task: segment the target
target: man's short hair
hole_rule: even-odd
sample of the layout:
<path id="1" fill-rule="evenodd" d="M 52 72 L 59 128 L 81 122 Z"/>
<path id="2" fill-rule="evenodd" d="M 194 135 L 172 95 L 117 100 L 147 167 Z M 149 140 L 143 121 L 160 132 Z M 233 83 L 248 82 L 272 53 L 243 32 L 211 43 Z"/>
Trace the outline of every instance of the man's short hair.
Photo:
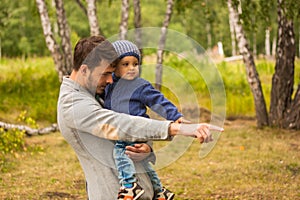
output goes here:
<path id="1" fill-rule="evenodd" d="M 91 70 L 95 67 L 99 65 L 102 60 L 105 60 L 113 64 L 114 67 L 115 63 L 115 61 L 118 57 L 116 52 L 114 48 L 111 43 L 102 36 L 93 36 L 85 38 L 79 40 L 74 49 L 73 65 L 73 69 L 77 72 L 82 64 L 86 64 Z"/>

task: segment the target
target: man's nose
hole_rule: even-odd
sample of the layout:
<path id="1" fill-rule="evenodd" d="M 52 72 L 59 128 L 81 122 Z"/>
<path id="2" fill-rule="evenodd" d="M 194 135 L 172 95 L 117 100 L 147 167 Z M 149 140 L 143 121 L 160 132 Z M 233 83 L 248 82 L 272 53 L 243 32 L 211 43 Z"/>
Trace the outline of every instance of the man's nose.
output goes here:
<path id="1" fill-rule="evenodd" d="M 111 74 L 110 77 L 109 75 L 106 82 L 110 84 L 114 83 L 113 82 L 113 79 Z"/>

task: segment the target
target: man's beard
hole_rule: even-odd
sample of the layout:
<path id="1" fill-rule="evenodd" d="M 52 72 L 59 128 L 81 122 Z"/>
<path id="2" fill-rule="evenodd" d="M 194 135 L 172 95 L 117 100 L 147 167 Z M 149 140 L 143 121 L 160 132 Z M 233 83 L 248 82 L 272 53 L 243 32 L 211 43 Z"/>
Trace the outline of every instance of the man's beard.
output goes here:
<path id="1" fill-rule="evenodd" d="M 87 85 L 87 90 L 94 96 L 95 95 L 97 90 L 97 84 L 96 86 L 94 85 L 93 84 L 94 80 L 93 82 L 93 79 L 91 75 L 90 74 L 88 78 L 87 82 L 88 80 Z"/>

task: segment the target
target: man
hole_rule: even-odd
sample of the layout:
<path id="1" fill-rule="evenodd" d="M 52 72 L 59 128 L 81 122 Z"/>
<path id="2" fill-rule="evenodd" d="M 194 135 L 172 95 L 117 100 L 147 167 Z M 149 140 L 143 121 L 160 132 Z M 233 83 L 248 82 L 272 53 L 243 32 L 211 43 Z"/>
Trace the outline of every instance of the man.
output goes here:
<path id="1" fill-rule="evenodd" d="M 114 162 L 112 154 L 114 144 L 113 140 L 141 141 L 150 140 L 166 140 L 171 138 L 176 135 L 184 135 L 198 138 L 202 142 L 208 142 L 212 140 L 210 132 L 210 125 L 206 124 L 177 124 L 170 121 L 158 121 L 114 112 L 103 108 L 101 104 L 95 98 L 96 94 L 101 95 L 104 91 L 106 85 L 112 83 L 112 74 L 114 70 L 114 62 L 118 57 L 112 45 L 101 36 L 93 36 L 80 40 L 76 45 L 74 51 L 74 63 L 73 70 L 70 77 L 64 77 L 60 90 L 58 102 L 58 123 L 62 134 L 66 140 L 74 149 L 82 167 L 86 178 L 88 196 L 90 200 L 115 199 L 119 189 L 118 176 L 117 172 L 114 168 Z M 141 160 L 146 158 L 152 150 L 148 144 L 141 144 L 136 146 L 127 148 L 127 154 L 134 160 Z M 139 199 L 146 199 L 151 200 L 153 197 L 153 191 L 151 183 L 146 173 L 139 173 L 137 176 L 139 183 L 145 190 L 144 195 Z M 137 171 L 141 171 L 142 167 L 138 162 L 136 166 Z"/>

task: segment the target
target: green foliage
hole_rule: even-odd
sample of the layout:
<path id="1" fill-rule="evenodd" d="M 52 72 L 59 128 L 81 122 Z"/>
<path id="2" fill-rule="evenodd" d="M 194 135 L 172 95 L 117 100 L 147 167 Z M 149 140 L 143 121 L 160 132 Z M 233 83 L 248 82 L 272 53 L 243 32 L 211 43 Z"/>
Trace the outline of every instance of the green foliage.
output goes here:
<path id="1" fill-rule="evenodd" d="M 4 155 L 9 153 L 12 154 L 18 151 L 23 150 L 24 150 L 24 138 L 25 134 L 24 131 L 14 130 L 14 129 L 6 131 L 2 128 L 0 128 L 0 156 L 2 161 L 4 157 Z"/>
<path id="2" fill-rule="evenodd" d="M 12 166 L 12 163 L 10 163 L 7 157 L 8 157 L 8 154 L 13 156 L 16 153 L 20 151 L 25 150 L 24 141 L 24 133 L 23 131 L 15 130 L 10 130 L 6 131 L 2 128 L 0 128 L 0 170 L 1 172 L 5 172 L 9 170 Z"/>
<path id="3" fill-rule="evenodd" d="M 211 1 L 205 0 L 175 0 L 173 12 L 169 28 L 179 31 L 194 39 L 206 49 L 211 48 L 220 41 L 222 42 L 226 57 L 231 55 L 231 46 L 228 15 L 228 9 L 225 0 L 215 0 Z M 22 56 L 48 56 L 49 52 L 46 45 L 41 25 L 39 14 L 37 10 L 35 1 L 26 1 L 26 3 L 19 1 L 2 0 L 0 7 L 0 37 L 1 41 L 0 46 L 3 55 L 7 57 Z M 242 16 L 244 29 L 250 44 L 256 44 L 258 54 L 264 54 L 265 34 L 265 28 L 270 27 L 272 39 L 276 37 L 276 29 L 277 25 L 276 16 L 276 0 L 259 0 L 242 0 Z M 121 1 L 97 1 L 98 17 L 100 27 L 103 35 L 108 38 L 114 35 L 118 34 L 121 15 Z M 79 38 L 90 36 L 89 25 L 87 16 L 79 6 L 72 0 L 65 0 L 64 6 L 71 33 L 71 40 L 73 47 Z M 154 0 L 156 1 L 141 1 L 141 18 L 143 27 L 161 27 L 164 19 L 166 7 L 166 1 Z M 294 20 L 295 30 L 299 29 L 299 20 L 300 6 L 292 0 L 287 0 L 288 13 Z M 55 8 L 50 0 L 46 0 L 48 11 L 52 26 L 52 30 L 55 38 L 59 38 L 57 31 L 55 31 L 56 17 Z M 128 26 L 129 29 L 134 29 L 134 24 L 133 3 L 131 1 Z M 208 40 L 208 34 L 211 34 L 211 45 Z M 299 31 L 295 31 L 296 38 L 299 37 Z M 236 0 L 233 2 L 240 2 Z"/>
<path id="4" fill-rule="evenodd" d="M 216 66 L 222 77 L 226 93 L 226 112 L 228 117 L 233 116 L 255 116 L 255 110 L 253 96 L 247 80 L 246 71 L 245 67 L 242 61 L 238 62 L 233 62 L 229 63 L 223 62 L 217 64 Z M 182 75 L 187 82 L 187 83 L 191 85 L 193 89 L 193 93 L 197 95 L 199 103 L 205 107 L 210 108 L 210 99 L 211 97 L 207 86 L 214 83 L 205 82 L 203 75 L 207 74 L 212 75 L 205 71 L 208 68 L 197 69 L 185 60 L 171 55 L 170 55 L 165 58 L 164 65 L 169 66 L 176 70 L 176 72 Z M 264 60 L 256 60 L 256 65 L 260 78 L 267 107 L 270 105 L 270 100 L 272 80 L 272 76 L 274 72 L 275 62 Z M 163 83 L 168 82 L 169 88 L 176 88 L 179 94 L 186 94 L 187 90 L 184 84 L 178 84 L 181 80 L 176 80 L 172 74 L 168 74 L 164 70 Z M 296 59 L 295 66 L 295 92 L 300 80 L 300 61 Z M 155 71 L 155 68 L 143 68 L 143 76 L 149 80 L 155 75 L 152 73 L 148 70 Z M 167 90 L 163 90 L 164 94 L 169 98 L 174 96 Z M 182 95 L 186 98 L 185 102 L 189 103 L 189 95 Z M 195 105 L 195 102 L 191 103 Z M 170 99 L 173 100 L 177 99 Z"/>
<path id="5" fill-rule="evenodd" d="M 37 129 L 38 127 L 38 126 L 35 120 L 31 117 L 27 116 L 27 111 L 25 110 L 26 111 L 22 111 L 19 115 L 17 119 L 18 122 L 25 122 L 25 124 L 26 124 L 33 128 Z"/>
<path id="6" fill-rule="evenodd" d="M 41 151 L 44 150 L 40 147 L 36 146 L 30 146 L 28 147 L 25 142 L 25 131 L 17 130 L 19 129 L 14 129 L 4 130 L 4 129 L 0 127 L 0 171 L 3 172 L 7 171 L 12 167 L 13 163 L 14 162 L 11 162 L 9 158 L 18 156 L 18 152 L 28 151 L 33 152 L 37 151 Z M 21 112 L 17 118 L 18 123 L 24 124 L 33 128 L 38 128 L 38 126 L 36 122 L 33 118 L 28 116 L 27 112 L 26 110 Z"/>
<path id="7" fill-rule="evenodd" d="M 0 68 L 2 72 L 0 76 L 0 108 L 1 118 L 14 120 L 16 113 L 24 113 L 19 117 L 27 115 L 26 121 L 34 128 L 36 124 L 30 123 L 31 118 L 36 119 L 40 122 L 56 123 L 56 106 L 60 84 L 55 70 L 51 58 L 31 58 L 26 60 L 18 59 L 1 59 Z M 164 59 L 164 66 L 168 66 L 163 70 L 163 83 L 165 86 L 163 90 L 164 94 L 174 102 L 178 102 L 178 98 L 184 99 L 184 103 L 195 106 L 195 102 L 191 102 L 190 96 L 186 94 L 191 90 L 197 96 L 199 105 L 210 109 L 210 94 L 207 85 L 207 79 L 206 74 L 214 80 L 207 67 L 201 67 L 204 63 L 199 63 L 201 69 L 196 69 L 192 64 L 169 53 Z M 226 93 L 226 108 L 227 116 L 238 116 L 242 115 L 253 116 L 255 112 L 253 97 L 246 77 L 245 65 L 241 61 L 229 63 L 223 62 L 219 63 L 215 66 L 220 73 L 222 77 Z M 257 70 L 259 74 L 267 106 L 269 108 L 270 100 L 271 86 L 275 63 L 270 61 L 262 60 L 256 60 Z M 147 66 L 142 69 L 142 77 L 153 83 L 155 82 L 155 65 L 150 66 L 144 63 Z M 296 59 L 294 91 L 300 82 L 300 61 Z M 155 53 L 148 56 L 155 61 Z M 213 81 L 208 84 L 213 84 Z"/>
<path id="8" fill-rule="evenodd" d="M 1 2 L 0 9 L 1 17 L 0 22 L 0 26 L 1 30 L 0 35 L 1 40 L 0 47 L 2 51 L 2 55 L 10 57 L 13 56 L 23 56 L 44 55 L 48 54 L 40 22 L 39 15 L 37 15 L 37 10 L 34 1 L 25 1 L 27 2 L 5 0 Z"/>
<path id="9" fill-rule="evenodd" d="M 51 122 L 56 122 L 56 104 L 58 96 L 59 85 L 60 85 L 56 71 L 54 69 L 52 58 L 35 58 L 33 59 L 24 60 L 18 59 L 3 59 L 0 64 L 0 68 L 2 72 L 0 76 L 0 90 L 1 94 L 0 99 L 0 112 L 6 112 L 10 111 L 12 113 L 27 110 L 34 119 L 45 120 Z"/>

